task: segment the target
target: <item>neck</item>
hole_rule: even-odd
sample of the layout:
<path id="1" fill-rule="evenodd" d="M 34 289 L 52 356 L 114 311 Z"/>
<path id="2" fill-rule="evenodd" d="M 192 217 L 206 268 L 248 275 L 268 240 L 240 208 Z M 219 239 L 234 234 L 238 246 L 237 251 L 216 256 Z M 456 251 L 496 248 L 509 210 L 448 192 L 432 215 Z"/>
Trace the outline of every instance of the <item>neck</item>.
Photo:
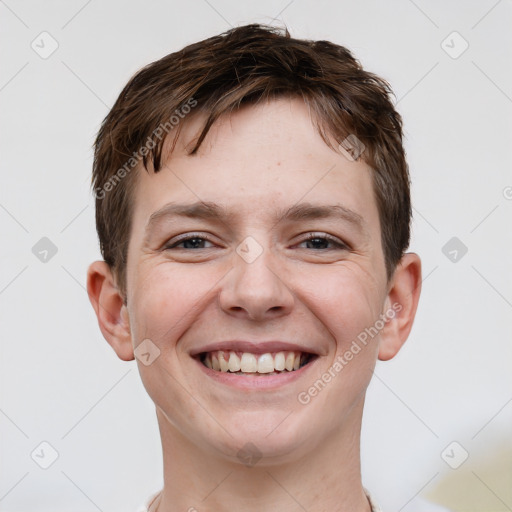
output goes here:
<path id="1" fill-rule="evenodd" d="M 328 510 L 337 511 L 370 512 L 371 508 L 362 486 L 361 479 L 359 446 L 362 410 L 362 403 L 354 407 L 350 418 L 327 438 L 314 450 L 290 462 L 279 464 L 262 459 L 252 466 L 232 462 L 199 448 L 173 426 L 157 407 L 157 413 L 162 441 L 164 470 L 164 488 L 158 500 L 157 512 L 229 512 L 235 509 L 247 512 L 278 510 L 285 512 L 296 511 L 300 509 L 315 512 Z"/>

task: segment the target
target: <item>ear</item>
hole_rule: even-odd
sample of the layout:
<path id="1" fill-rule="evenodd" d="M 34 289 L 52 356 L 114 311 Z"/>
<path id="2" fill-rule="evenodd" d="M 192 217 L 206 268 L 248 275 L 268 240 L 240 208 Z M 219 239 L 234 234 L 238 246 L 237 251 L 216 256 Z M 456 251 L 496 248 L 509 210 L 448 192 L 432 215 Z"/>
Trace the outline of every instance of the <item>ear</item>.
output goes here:
<path id="1" fill-rule="evenodd" d="M 126 361 L 134 360 L 134 355 L 127 307 L 123 304 L 123 299 L 116 285 L 109 265 L 104 261 L 96 261 L 89 266 L 87 274 L 87 290 L 90 301 L 95 311 L 100 329 L 104 337 L 114 350 L 120 359 Z"/>
<path id="2" fill-rule="evenodd" d="M 378 359 L 384 361 L 391 359 L 396 355 L 407 339 L 411 330 L 416 312 L 421 290 L 421 261 L 418 255 L 414 253 L 406 253 L 397 266 L 390 283 L 384 312 L 389 319 L 380 334 L 379 352 Z"/>

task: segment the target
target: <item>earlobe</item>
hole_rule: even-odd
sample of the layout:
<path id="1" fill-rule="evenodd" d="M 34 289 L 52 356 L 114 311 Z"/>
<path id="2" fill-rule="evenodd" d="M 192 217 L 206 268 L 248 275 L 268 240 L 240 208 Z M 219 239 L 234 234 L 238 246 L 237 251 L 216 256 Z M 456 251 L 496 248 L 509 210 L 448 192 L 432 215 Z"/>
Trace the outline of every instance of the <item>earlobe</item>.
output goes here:
<path id="1" fill-rule="evenodd" d="M 381 332 L 378 359 L 384 361 L 389 360 L 396 355 L 407 339 L 412 327 L 421 291 L 421 261 L 418 255 L 414 253 L 406 253 L 398 264 L 391 282 L 385 306 L 385 311 L 389 319 L 385 327 Z"/>
<path id="2" fill-rule="evenodd" d="M 96 261 L 89 266 L 87 274 L 87 290 L 90 301 L 95 311 L 100 329 L 104 337 L 115 351 L 119 358 L 125 361 L 129 361 L 134 359 L 134 355 L 129 322 L 128 311 L 123 302 L 123 299 L 114 281 L 111 269 L 105 261 Z"/>

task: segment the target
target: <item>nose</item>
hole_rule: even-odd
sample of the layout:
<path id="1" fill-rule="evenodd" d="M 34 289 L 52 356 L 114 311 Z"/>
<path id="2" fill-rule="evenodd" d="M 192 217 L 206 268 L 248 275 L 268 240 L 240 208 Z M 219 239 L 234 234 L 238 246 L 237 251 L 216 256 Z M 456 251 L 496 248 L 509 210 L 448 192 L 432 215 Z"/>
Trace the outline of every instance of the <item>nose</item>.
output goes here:
<path id="1" fill-rule="evenodd" d="M 284 281 L 285 276 L 279 273 L 276 257 L 272 255 L 271 250 L 267 248 L 253 261 L 245 259 L 238 254 L 234 254 L 234 266 L 226 276 L 219 297 L 220 307 L 227 313 L 233 316 L 259 321 L 270 320 L 289 314 L 293 308 L 294 300 L 294 295 Z"/>

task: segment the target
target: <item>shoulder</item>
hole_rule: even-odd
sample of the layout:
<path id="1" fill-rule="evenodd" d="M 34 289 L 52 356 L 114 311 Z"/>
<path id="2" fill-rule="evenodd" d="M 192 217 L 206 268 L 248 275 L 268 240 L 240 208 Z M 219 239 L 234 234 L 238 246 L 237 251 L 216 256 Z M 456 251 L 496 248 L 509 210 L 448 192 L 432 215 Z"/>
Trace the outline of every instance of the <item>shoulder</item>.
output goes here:
<path id="1" fill-rule="evenodd" d="M 149 496 L 145 502 L 145 503 L 140 506 L 136 510 L 135 512 L 151 512 L 151 507 L 156 500 L 156 498 L 160 495 L 161 491 L 157 491 Z"/>
<path id="2" fill-rule="evenodd" d="M 371 508 L 371 512 L 382 512 L 381 508 L 380 507 L 376 502 L 375 499 L 370 493 L 367 489 L 364 489 L 366 495 L 370 504 Z"/>
<path id="3" fill-rule="evenodd" d="M 423 499 L 424 498 L 416 497 L 415 499 L 408 503 L 408 505 L 414 505 L 410 508 L 416 512 L 454 512 L 449 509 L 437 504 L 432 503 Z M 372 512 L 383 512 L 382 508 L 378 504 L 374 496 L 365 488 L 364 490 L 370 503 L 371 509 Z"/>

